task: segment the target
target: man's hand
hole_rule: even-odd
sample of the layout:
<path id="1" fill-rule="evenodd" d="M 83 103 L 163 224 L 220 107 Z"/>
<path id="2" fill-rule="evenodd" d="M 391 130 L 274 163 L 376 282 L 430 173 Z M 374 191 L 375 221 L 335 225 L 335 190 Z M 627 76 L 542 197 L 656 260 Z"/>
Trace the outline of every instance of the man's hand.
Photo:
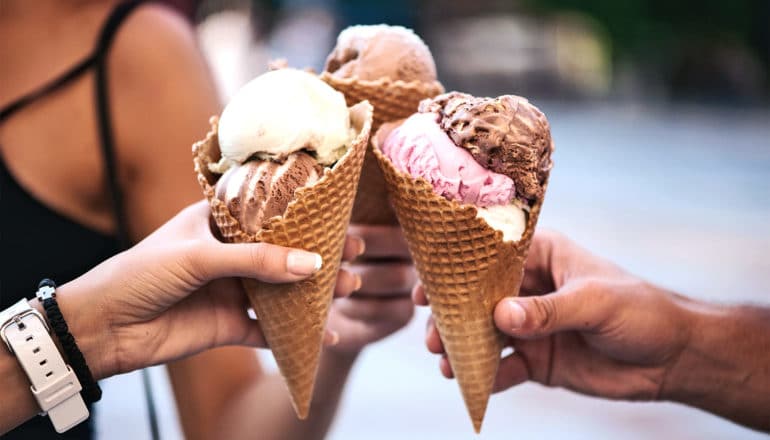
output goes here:
<path id="1" fill-rule="evenodd" d="M 500 391 L 530 379 L 545 385 L 562 387 L 585 394 L 616 399 L 653 400 L 658 398 L 670 369 L 688 343 L 692 319 L 679 304 L 676 296 L 630 275 L 611 263 L 591 254 L 559 234 L 548 232 L 536 233 L 531 247 L 520 297 L 504 299 L 497 305 L 494 318 L 499 329 L 510 336 L 509 343 L 516 352 L 502 359 L 494 389 Z M 444 353 L 437 330 L 431 325 L 428 330 L 427 343 L 429 350 L 435 353 Z M 443 355 L 440 369 L 447 378 L 453 376 L 447 357 Z M 415 291 L 415 302 L 426 304 L 425 298 L 420 288 Z"/>
<path id="2" fill-rule="evenodd" d="M 720 306 L 693 300 L 659 288 L 630 275 L 608 261 L 595 256 L 558 234 L 543 231 L 535 235 L 527 262 L 521 297 L 504 299 L 495 307 L 494 318 L 499 329 L 510 337 L 507 342 L 516 350 L 501 361 L 494 389 L 499 391 L 529 380 L 603 398 L 635 400 L 672 400 L 703 409 L 750 427 L 770 432 L 770 307 Z M 435 353 L 444 353 L 435 325 L 430 324 L 426 340 L 429 350 Z M 413 293 L 416 304 L 428 303 L 419 285 Z M 451 367 L 444 355 L 440 365 L 444 375 L 452 377 Z"/>

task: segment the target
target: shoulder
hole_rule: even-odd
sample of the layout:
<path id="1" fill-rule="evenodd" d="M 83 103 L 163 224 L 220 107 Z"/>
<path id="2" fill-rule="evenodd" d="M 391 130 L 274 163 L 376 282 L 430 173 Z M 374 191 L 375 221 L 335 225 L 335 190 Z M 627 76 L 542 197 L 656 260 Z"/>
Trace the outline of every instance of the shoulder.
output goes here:
<path id="1" fill-rule="evenodd" d="M 167 7 L 147 3 L 139 7 L 125 22 L 115 38 L 109 56 L 110 105 L 116 124 L 116 133 L 121 154 L 142 161 L 147 154 L 156 154 L 159 148 L 189 153 L 189 145 L 208 128 L 208 118 L 220 111 L 220 104 L 212 76 L 198 44 L 196 34 L 191 24 L 183 17 Z"/>
<path id="2" fill-rule="evenodd" d="M 170 8 L 157 4 L 150 3 L 142 5 L 127 18 L 116 35 L 110 54 L 111 63 L 115 65 L 116 75 L 125 72 L 141 79 L 145 76 L 165 72 L 177 72 L 187 68 L 207 70 L 207 67 L 199 48 L 194 28 L 185 18 Z"/>

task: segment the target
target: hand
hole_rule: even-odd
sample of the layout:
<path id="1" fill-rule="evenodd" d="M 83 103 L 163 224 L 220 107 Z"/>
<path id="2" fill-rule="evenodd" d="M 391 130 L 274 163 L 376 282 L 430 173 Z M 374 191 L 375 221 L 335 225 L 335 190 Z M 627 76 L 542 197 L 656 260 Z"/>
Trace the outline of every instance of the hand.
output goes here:
<path id="1" fill-rule="evenodd" d="M 228 345 L 266 346 L 258 324 L 247 316 L 248 300 L 237 277 L 248 277 L 274 283 L 298 281 L 314 274 L 319 256 L 313 253 L 263 243 L 225 244 L 214 238 L 209 221 L 210 210 L 207 203 L 202 201 L 187 208 L 132 249 L 115 256 L 79 278 L 62 286 L 56 294 L 61 308 L 96 377 L 104 377 L 191 355 L 213 347 Z M 335 291 L 337 297 L 350 294 L 355 286 L 355 276 L 340 270 Z M 355 250 L 361 246 L 359 239 L 348 239 L 343 256 L 348 259 L 355 257 Z"/>
<path id="2" fill-rule="evenodd" d="M 507 298 L 498 303 L 494 316 L 497 327 L 509 336 L 508 343 L 515 349 L 514 353 L 502 359 L 495 384 L 496 392 L 529 380 L 549 386 L 562 387 L 588 395 L 617 399 L 654 400 L 659 398 L 668 373 L 688 343 L 692 318 L 680 304 L 680 298 L 630 275 L 611 263 L 593 255 L 562 236 L 551 232 L 541 232 L 535 235 L 526 265 L 525 277 L 520 298 Z M 430 323 L 426 339 L 428 349 L 434 353 L 444 353 L 436 327 Z M 452 378 L 451 367 L 444 355 L 439 366 L 443 374 Z M 414 301 L 420 305 L 428 302 L 419 286 L 414 293 Z"/>
<path id="3" fill-rule="evenodd" d="M 347 231 L 350 236 L 361 237 L 366 244 L 366 248 L 361 257 L 345 267 L 356 276 L 360 287 L 352 296 L 334 302 L 331 309 L 328 327 L 340 335 L 337 344 L 328 347 L 328 350 L 351 354 L 357 353 L 370 343 L 375 342 L 393 333 L 407 324 L 413 315 L 414 307 L 409 297 L 409 293 L 416 282 L 417 278 L 401 229 L 397 226 L 379 226 L 351 225 Z"/>

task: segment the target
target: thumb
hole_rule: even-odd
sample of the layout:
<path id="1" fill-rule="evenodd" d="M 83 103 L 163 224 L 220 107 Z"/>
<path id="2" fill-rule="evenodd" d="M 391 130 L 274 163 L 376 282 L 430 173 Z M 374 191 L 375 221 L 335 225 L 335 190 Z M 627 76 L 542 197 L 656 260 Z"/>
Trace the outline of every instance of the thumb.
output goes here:
<path id="1" fill-rule="evenodd" d="M 265 243 L 240 243 L 236 244 L 214 243 L 207 247 L 207 252 L 197 252 L 194 257 L 198 260 L 194 265 L 199 271 L 201 276 L 208 281 L 215 279 L 229 277 L 238 277 L 253 278 L 272 283 L 279 283 L 299 281 L 312 275 L 322 267 L 323 261 L 319 254 L 291 248 Z"/>
<path id="2" fill-rule="evenodd" d="M 595 282 L 582 282 L 565 285 L 555 293 L 539 296 L 505 298 L 497 304 L 494 313 L 494 319 L 499 330 L 513 337 L 524 339 L 532 339 L 544 337 L 557 332 L 572 330 L 585 331 L 596 329 L 612 314 L 614 299 L 607 295 L 603 294 L 604 290 Z"/>

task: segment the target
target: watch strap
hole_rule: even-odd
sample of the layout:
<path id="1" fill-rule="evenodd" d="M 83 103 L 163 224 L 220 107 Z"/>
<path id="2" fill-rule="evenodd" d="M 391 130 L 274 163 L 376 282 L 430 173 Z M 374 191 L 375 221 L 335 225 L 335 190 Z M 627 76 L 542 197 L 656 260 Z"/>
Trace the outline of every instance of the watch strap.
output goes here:
<path id="1" fill-rule="evenodd" d="M 74 373 L 64 361 L 49 333 L 49 329 L 44 319 L 38 311 L 32 308 L 26 300 L 21 300 L 8 309 L 0 313 L 0 336 L 17 359 L 30 380 L 31 390 L 39 405 L 43 414 L 47 413 L 57 432 L 62 433 L 85 420 L 89 417 L 89 412 L 80 394 L 81 385 Z"/>

